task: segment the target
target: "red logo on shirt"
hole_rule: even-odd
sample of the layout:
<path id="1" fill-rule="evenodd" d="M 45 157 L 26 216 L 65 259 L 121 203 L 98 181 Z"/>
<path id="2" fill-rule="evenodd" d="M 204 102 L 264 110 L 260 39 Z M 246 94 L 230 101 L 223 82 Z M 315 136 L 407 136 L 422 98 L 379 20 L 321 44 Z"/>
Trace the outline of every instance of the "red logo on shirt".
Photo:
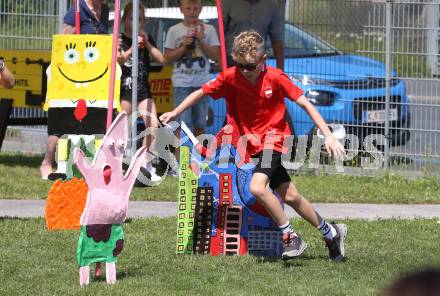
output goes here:
<path id="1" fill-rule="evenodd" d="M 270 98 L 271 98 L 273 94 L 272 89 L 273 88 L 269 85 L 270 86 L 266 86 L 264 89 L 264 93 L 265 97 L 269 99 Z"/>

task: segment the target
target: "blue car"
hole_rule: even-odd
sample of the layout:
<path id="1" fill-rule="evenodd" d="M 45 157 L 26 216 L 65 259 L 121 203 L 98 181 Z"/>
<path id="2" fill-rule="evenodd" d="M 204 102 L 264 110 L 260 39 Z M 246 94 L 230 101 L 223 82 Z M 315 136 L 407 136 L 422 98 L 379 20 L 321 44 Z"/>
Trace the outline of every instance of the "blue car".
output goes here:
<path id="1" fill-rule="evenodd" d="M 323 117 L 330 126 L 344 126 L 346 133 L 358 136 L 361 144 L 365 137 L 371 134 L 385 134 L 386 67 L 384 63 L 367 57 L 343 53 L 332 46 L 309 33 L 290 23 L 285 23 L 285 71 L 296 85 L 304 91 L 305 95 L 317 108 Z M 395 71 L 391 72 L 391 96 L 388 117 L 390 124 L 390 146 L 404 145 L 409 139 L 410 115 L 404 80 L 397 79 Z M 300 107 L 290 100 L 286 99 L 287 112 L 286 116 L 296 137 L 304 135 L 311 136 L 316 132 L 315 126 L 306 113 Z M 206 132 L 215 134 L 224 124 L 226 108 L 223 100 L 211 100 L 211 107 L 214 113 L 214 119 Z M 272 57 L 267 63 L 275 67 L 275 61 Z"/>

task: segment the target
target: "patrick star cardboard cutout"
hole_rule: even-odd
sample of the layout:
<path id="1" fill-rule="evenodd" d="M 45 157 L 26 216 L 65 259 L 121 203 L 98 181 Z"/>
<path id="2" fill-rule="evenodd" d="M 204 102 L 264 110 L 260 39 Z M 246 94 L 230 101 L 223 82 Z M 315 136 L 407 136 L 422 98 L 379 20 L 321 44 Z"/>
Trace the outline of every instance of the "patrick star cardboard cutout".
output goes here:
<path id="1" fill-rule="evenodd" d="M 77 250 L 77 262 L 80 267 L 80 285 L 85 287 L 89 282 L 90 264 L 100 262 L 106 262 L 106 277 L 107 283 L 112 284 L 116 282 L 116 257 L 122 251 L 124 240 L 124 233 L 122 225 L 126 218 L 128 206 L 129 197 L 146 152 L 145 148 L 140 148 L 132 158 L 131 164 L 125 174 L 122 165 L 124 153 L 128 137 L 128 121 L 126 112 L 122 112 L 116 118 L 107 132 L 91 164 L 88 161 L 84 153 L 78 147 L 74 152 L 74 162 L 87 183 L 88 189 L 86 204 L 80 219 L 81 230 Z"/>

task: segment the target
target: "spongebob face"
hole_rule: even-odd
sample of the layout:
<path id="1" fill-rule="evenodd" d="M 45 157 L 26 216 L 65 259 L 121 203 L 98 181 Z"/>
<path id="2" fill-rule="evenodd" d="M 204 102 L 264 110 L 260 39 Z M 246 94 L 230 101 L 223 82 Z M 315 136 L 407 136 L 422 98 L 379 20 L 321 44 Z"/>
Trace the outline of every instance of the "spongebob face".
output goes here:
<path id="1" fill-rule="evenodd" d="M 103 64 L 103 59 L 99 60 L 100 53 L 98 48 L 96 46 L 96 42 L 91 41 L 89 42 L 85 42 L 85 48 L 83 53 L 79 52 L 76 48 L 76 44 L 69 43 L 69 45 L 66 44 L 66 50 L 64 54 L 64 63 L 57 64 L 57 69 L 63 77 L 70 81 L 74 83 L 76 87 L 87 87 L 88 83 L 96 81 L 104 77 L 104 75 L 108 72 L 109 68 L 109 64 Z M 89 73 L 92 78 L 86 79 L 74 79 L 78 76 L 76 71 L 82 68 L 84 69 L 86 67 L 87 63 L 91 64 L 96 62 L 96 67 L 104 67 L 104 70 L 101 74 L 97 73 Z M 63 68 L 71 73 L 66 74 L 62 71 L 62 67 Z M 79 60 L 83 57 L 83 62 Z M 81 58 L 81 53 L 83 56 Z"/>
<path id="2" fill-rule="evenodd" d="M 48 72 L 48 77 L 47 100 L 75 100 L 84 99 L 92 102 L 98 100 L 108 100 L 109 96 L 110 72 L 112 45 L 112 35 L 53 35 L 51 66 Z M 117 74 L 115 80 L 114 98 L 119 98 L 120 74 L 120 69 L 117 64 Z"/>

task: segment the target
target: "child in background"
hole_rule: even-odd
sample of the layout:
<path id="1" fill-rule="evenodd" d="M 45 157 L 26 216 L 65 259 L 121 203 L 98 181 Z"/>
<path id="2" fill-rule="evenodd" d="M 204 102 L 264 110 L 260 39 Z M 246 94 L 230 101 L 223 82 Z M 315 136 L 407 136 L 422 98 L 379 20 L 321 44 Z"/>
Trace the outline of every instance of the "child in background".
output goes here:
<path id="1" fill-rule="evenodd" d="M 180 10 L 184 17 L 183 21 L 171 27 L 167 34 L 165 44 L 165 57 L 168 62 L 173 62 L 174 66 L 172 77 L 174 92 L 174 107 L 177 107 L 189 94 L 198 89 L 205 83 L 211 79 L 210 70 L 210 64 L 208 59 L 219 60 L 220 54 L 219 39 L 216 31 L 213 26 L 200 22 L 199 18 L 202 8 L 201 0 L 180 0 Z M 184 121 L 196 136 L 203 134 L 206 122 L 208 107 L 208 102 L 204 100 L 193 106 L 181 114 L 177 121 Z M 169 175 L 178 175 L 174 170 L 170 170 Z M 179 159 L 179 150 L 177 147 L 176 152 L 176 158 Z M 180 130 L 176 130 L 176 135 L 179 139 Z"/>
<path id="2" fill-rule="evenodd" d="M 308 246 L 303 240 L 293 229 L 277 198 L 269 187 L 280 195 L 286 204 L 292 207 L 301 216 L 321 232 L 329 251 L 329 258 L 334 261 L 342 261 L 345 256 L 345 240 L 348 228 L 343 224 L 328 223 L 318 214 L 309 201 L 302 196 L 296 188 L 286 170 L 282 165 L 282 154 L 286 153 L 284 145 L 284 137 L 291 135 L 291 130 L 285 119 L 285 97 L 294 101 L 305 110 L 325 137 L 325 147 L 329 154 L 338 159 L 343 159 L 345 155 L 344 147 L 335 138 L 317 110 L 303 94 L 302 90 L 292 83 L 286 74 L 280 70 L 266 65 L 266 59 L 264 39 L 255 31 L 246 31 L 238 35 L 234 40 L 232 51 L 232 56 L 236 66 L 229 68 L 188 96 L 176 109 L 161 116 L 160 120 L 165 123 L 172 121 L 187 109 L 202 100 L 205 95 L 209 95 L 214 99 L 225 98 L 228 121 L 227 125 L 232 127 L 232 139 L 238 139 L 242 136 L 248 137 L 246 144 L 246 152 L 256 163 L 250 184 L 250 191 L 268 212 L 283 234 L 283 249 L 282 258 L 286 260 L 300 256 Z M 235 146 L 239 145 L 236 140 Z"/>
<path id="3" fill-rule="evenodd" d="M 155 42 L 150 35 L 144 32 L 143 28 L 145 23 L 144 6 L 139 3 L 139 13 L 138 76 L 137 92 L 138 96 L 138 110 L 143 119 L 145 124 L 145 128 L 157 128 L 158 126 L 156 107 L 151 92 L 148 77 L 149 76 L 151 56 L 157 63 L 164 64 L 166 61 L 163 55 L 156 47 Z M 121 34 L 119 40 L 119 47 L 117 59 L 122 68 L 121 87 L 121 93 L 120 97 L 122 110 L 130 116 L 132 109 L 132 29 L 133 22 L 132 18 L 133 4 L 130 2 L 124 7 L 122 21 L 124 28 L 124 33 Z M 145 161 L 140 172 L 154 183 L 160 182 L 161 178 L 156 173 L 155 169 L 150 162 Z M 154 144 L 155 142 L 154 135 L 146 135 L 143 140 L 143 144 L 150 153 L 154 154 Z"/>

